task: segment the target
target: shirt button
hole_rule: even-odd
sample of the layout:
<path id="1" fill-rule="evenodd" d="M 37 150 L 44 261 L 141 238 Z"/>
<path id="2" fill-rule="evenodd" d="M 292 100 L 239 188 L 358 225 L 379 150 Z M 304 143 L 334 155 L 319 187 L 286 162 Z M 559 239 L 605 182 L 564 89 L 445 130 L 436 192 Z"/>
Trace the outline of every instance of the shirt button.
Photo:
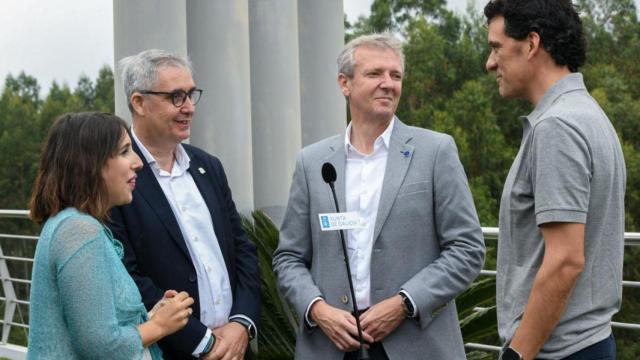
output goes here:
<path id="1" fill-rule="evenodd" d="M 212 270 L 213 269 L 209 266 L 206 267 L 208 268 L 206 268 L 208 272 L 211 272 Z"/>
<path id="2" fill-rule="evenodd" d="M 215 305 L 220 305 L 221 302 L 220 299 L 216 299 L 215 301 Z"/>
<path id="3" fill-rule="evenodd" d="M 341 302 L 344 304 L 347 304 L 349 302 L 349 298 L 345 295 L 344 294 L 341 298 Z"/>
<path id="4" fill-rule="evenodd" d="M 186 210 L 186 207 L 185 206 L 181 206 L 180 210 L 183 212 L 187 211 Z"/>
<path id="5" fill-rule="evenodd" d="M 197 242 L 199 239 L 196 235 L 195 237 L 194 235 L 193 240 Z"/>

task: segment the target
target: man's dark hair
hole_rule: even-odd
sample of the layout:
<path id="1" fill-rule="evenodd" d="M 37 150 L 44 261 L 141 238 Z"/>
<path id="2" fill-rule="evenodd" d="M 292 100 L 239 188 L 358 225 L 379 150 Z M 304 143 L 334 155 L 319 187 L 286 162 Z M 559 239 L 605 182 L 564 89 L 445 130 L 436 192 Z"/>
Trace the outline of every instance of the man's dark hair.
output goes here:
<path id="1" fill-rule="evenodd" d="M 550 55 L 558 65 L 566 65 L 571 72 L 575 72 L 584 64 L 586 57 L 586 42 L 583 32 L 581 20 L 574 6 L 570 0 L 490 0 L 483 10 L 489 24 L 494 17 L 504 16 L 505 34 L 517 40 L 524 40 L 532 32 L 538 33 L 541 40 L 541 45 Z"/>

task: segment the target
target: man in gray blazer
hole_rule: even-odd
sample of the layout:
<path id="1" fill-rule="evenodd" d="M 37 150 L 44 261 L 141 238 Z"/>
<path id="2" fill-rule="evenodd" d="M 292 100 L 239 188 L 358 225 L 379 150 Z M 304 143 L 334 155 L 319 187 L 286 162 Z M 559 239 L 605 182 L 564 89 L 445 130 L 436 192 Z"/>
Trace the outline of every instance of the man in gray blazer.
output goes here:
<path id="1" fill-rule="evenodd" d="M 273 262 L 282 293 L 299 314 L 301 325 L 297 338 L 296 359 L 355 359 L 359 346 L 355 317 L 351 314 L 352 304 L 338 231 L 321 231 L 319 214 L 336 212 L 330 188 L 322 179 L 321 169 L 325 162 L 331 163 L 337 171 L 336 191 L 340 209 L 356 215 L 359 225 L 346 231 L 348 254 L 355 291 L 355 301 L 359 308 L 364 340 L 370 344 L 369 352 L 371 359 L 465 359 L 465 354 L 454 301 L 479 273 L 484 259 L 483 237 L 465 174 L 452 138 L 447 135 L 404 125 L 395 115 L 401 93 L 404 65 L 401 43 L 387 34 L 361 36 L 347 44 L 338 59 L 339 70 L 338 83 L 349 104 L 352 120 L 345 133 L 324 140 L 304 148 L 298 157 L 287 208 Z"/>

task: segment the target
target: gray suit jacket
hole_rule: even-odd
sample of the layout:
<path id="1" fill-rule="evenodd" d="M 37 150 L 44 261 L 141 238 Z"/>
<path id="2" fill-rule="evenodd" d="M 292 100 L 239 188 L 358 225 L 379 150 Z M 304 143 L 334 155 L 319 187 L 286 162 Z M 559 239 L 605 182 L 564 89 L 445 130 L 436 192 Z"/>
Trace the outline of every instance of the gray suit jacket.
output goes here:
<path id="1" fill-rule="evenodd" d="M 402 289 L 406 290 L 417 305 L 419 320 L 407 319 L 382 342 L 390 359 L 466 359 L 454 300 L 478 275 L 484 260 L 484 246 L 482 233 L 464 171 L 458 157 L 454 141 L 450 136 L 432 131 L 408 126 L 396 119 L 390 142 L 387 162 L 375 227 L 371 269 L 371 303 L 375 304 L 398 293 Z M 340 208 L 345 211 L 345 171 L 346 159 L 344 135 L 338 135 L 305 147 L 298 156 L 287 208 L 281 229 L 279 245 L 274 255 L 273 265 L 278 278 L 281 291 L 298 313 L 301 325 L 297 336 L 296 359 L 342 359 L 343 355 L 318 327 L 310 329 L 304 325 L 305 312 L 312 299 L 321 297 L 332 306 L 350 311 L 352 307 L 338 231 L 321 232 L 318 214 L 335 212 L 330 187 L 322 180 L 321 169 L 324 162 L 332 162 L 337 172 L 336 191 Z"/>

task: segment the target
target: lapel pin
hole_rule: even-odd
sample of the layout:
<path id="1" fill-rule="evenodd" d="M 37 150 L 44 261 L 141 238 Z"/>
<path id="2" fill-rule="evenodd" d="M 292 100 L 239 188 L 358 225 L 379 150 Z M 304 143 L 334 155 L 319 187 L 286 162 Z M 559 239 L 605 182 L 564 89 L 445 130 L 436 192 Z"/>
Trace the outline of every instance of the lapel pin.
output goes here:
<path id="1" fill-rule="evenodd" d="M 409 158 L 411 154 L 412 153 L 408 150 L 405 150 L 401 151 L 401 152 L 405 158 Z"/>
<path id="2" fill-rule="evenodd" d="M 198 170 L 201 174 L 205 174 L 205 170 L 201 167 L 199 167 Z"/>

